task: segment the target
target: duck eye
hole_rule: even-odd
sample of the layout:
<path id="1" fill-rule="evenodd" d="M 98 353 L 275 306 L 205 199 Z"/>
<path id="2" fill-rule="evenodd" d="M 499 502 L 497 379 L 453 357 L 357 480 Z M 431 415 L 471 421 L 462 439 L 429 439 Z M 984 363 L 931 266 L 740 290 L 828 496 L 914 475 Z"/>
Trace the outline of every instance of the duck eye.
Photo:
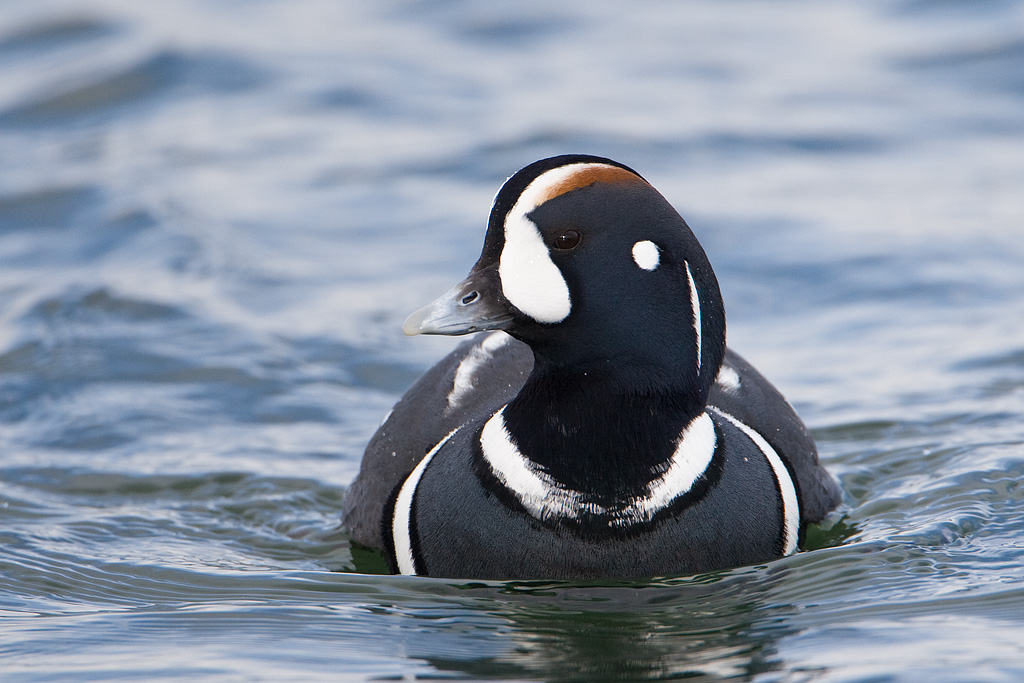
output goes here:
<path id="1" fill-rule="evenodd" d="M 555 248 L 563 250 L 570 250 L 576 247 L 579 243 L 581 239 L 580 233 L 575 230 L 568 229 L 561 232 L 556 236 L 553 243 Z"/>

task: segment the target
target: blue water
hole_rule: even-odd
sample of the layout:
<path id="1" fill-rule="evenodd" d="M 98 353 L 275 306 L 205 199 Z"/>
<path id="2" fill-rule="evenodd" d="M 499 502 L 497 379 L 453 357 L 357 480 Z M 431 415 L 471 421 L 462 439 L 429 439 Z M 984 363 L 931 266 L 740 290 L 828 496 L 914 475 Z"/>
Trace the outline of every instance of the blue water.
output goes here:
<path id="1" fill-rule="evenodd" d="M 845 681 L 1018 681 L 1024 675 L 1024 2 L 919 0 L 731 2 L 352 2 L 301 0 L 151 2 L 8 0 L 0 4 L 0 678 L 4 681 L 186 680 Z M 607 155 L 640 170 L 681 210 L 710 254 L 726 299 L 730 344 L 773 380 L 802 413 L 844 490 L 844 506 L 809 536 L 809 550 L 765 566 L 640 583 L 489 583 L 384 577 L 379 557 L 352 549 L 338 525 L 342 499 L 369 436 L 403 389 L 455 342 L 401 336 L 403 317 L 462 277 L 478 255 L 490 199 L 506 176 L 537 158 L 568 151 Z"/>

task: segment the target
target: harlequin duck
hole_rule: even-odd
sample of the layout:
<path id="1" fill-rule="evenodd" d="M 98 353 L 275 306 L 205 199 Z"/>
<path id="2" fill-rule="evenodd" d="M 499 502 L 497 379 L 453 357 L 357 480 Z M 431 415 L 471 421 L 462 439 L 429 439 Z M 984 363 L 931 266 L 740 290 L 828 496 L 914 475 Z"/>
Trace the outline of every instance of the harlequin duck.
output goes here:
<path id="1" fill-rule="evenodd" d="M 670 203 L 634 170 L 606 158 L 568 154 L 539 161 L 512 175 L 495 197 L 481 256 L 464 281 L 407 319 L 404 333 L 453 335 L 491 331 L 459 346 L 410 388 L 372 438 L 344 502 L 345 523 L 356 543 L 384 550 L 395 572 L 455 578 L 549 578 L 634 577 L 694 573 L 768 561 L 795 552 L 806 524 L 819 521 L 839 503 L 839 488 L 819 462 L 812 436 L 780 393 L 740 356 L 726 348 L 724 308 L 717 280 L 699 242 Z"/>

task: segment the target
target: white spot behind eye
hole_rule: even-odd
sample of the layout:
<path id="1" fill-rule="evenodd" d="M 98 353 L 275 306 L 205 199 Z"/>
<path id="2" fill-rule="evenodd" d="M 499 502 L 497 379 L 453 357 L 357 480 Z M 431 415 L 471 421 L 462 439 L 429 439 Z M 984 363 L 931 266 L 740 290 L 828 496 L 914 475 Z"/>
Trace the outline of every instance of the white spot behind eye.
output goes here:
<path id="1" fill-rule="evenodd" d="M 660 253 L 658 247 L 652 242 L 648 240 L 643 240 L 635 243 L 632 249 L 633 258 L 637 265 L 641 268 L 648 271 L 652 271 L 656 269 L 660 262 Z"/>

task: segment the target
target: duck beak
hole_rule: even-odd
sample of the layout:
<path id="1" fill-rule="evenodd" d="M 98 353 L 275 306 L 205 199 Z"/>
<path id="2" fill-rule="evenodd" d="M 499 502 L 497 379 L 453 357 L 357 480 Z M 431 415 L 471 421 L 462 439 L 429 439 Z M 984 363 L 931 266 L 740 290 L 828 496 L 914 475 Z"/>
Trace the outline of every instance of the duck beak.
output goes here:
<path id="1" fill-rule="evenodd" d="M 468 277 L 433 302 L 414 312 L 407 318 L 403 326 L 403 333 L 408 336 L 423 334 L 458 335 L 487 330 L 503 330 L 511 326 L 513 319 L 511 308 L 502 294 L 496 264 L 480 269 L 474 268 Z"/>

